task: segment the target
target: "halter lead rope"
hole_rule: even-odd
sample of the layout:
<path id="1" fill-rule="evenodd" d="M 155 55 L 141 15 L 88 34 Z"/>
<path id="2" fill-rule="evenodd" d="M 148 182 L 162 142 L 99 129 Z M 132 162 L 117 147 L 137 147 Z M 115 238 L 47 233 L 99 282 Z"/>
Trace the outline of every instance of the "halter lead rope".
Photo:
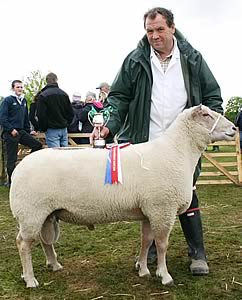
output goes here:
<path id="1" fill-rule="evenodd" d="M 222 115 L 220 113 L 219 115 L 213 126 L 209 132 L 210 135 L 215 129 Z"/>

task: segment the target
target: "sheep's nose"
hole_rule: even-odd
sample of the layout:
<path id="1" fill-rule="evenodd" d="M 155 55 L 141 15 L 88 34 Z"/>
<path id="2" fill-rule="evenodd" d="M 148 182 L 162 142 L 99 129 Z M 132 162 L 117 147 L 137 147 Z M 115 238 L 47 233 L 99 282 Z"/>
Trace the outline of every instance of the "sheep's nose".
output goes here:
<path id="1" fill-rule="evenodd" d="M 232 130 L 237 131 L 237 129 L 234 125 L 232 128 Z"/>

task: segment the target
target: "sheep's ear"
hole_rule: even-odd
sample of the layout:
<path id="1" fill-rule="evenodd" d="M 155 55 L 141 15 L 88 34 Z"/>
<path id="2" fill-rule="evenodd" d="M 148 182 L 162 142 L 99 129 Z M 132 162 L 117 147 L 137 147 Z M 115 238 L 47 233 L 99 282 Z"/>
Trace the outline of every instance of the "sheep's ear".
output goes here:
<path id="1" fill-rule="evenodd" d="M 199 105 L 194 107 L 193 109 L 192 116 L 194 120 L 197 116 L 201 115 L 201 114 L 203 110 L 203 105 L 201 104 Z"/>
<path id="2" fill-rule="evenodd" d="M 197 106 L 196 106 L 193 111 L 192 116 L 195 121 L 198 118 L 206 118 L 210 117 L 210 118 L 214 119 L 214 118 L 211 113 L 210 109 L 208 107 L 201 104 Z"/>

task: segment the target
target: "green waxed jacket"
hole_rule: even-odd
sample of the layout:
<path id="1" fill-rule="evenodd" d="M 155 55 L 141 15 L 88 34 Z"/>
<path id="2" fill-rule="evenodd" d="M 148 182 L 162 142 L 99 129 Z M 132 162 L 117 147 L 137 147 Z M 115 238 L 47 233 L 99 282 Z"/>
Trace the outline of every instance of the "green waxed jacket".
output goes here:
<path id="1" fill-rule="evenodd" d="M 138 45 L 136 49 L 131 52 L 125 59 L 120 70 L 111 86 L 111 90 L 108 97 L 108 101 L 113 109 L 110 119 L 107 126 L 113 136 L 121 131 L 121 135 L 120 139 L 129 141 L 132 143 L 137 143 L 146 142 L 149 138 L 149 131 L 152 81 L 153 82 L 150 60 L 150 46 L 145 35 Z M 214 77 L 201 54 L 188 43 L 180 32 L 176 30 L 175 34 L 180 52 L 181 58 L 181 62 L 186 90 L 188 96 L 187 107 L 198 105 L 201 103 L 218 112 L 223 112 L 220 88 Z"/>

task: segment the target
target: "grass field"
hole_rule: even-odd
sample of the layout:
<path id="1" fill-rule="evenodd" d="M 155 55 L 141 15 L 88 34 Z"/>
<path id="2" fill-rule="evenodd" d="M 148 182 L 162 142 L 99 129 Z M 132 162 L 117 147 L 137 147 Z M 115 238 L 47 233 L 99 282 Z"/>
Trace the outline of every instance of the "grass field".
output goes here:
<path id="1" fill-rule="evenodd" d="M 0 299 L 29 299 L 33 300 L 58 299 L 66 300 L 75 299 L 92 300 L 96 299 L 121 300 L 131 299 L 140 300 L 154 300 L 158 299 L 175 300 L 194 299 L 192 300 L 221 299 L 242 300 L 242 187 L 230 186 L 199 186 L 198 190 L 202 211 L 205 241 L 210 269 L 209 277 L 194 277 L 189 274 L 186 244 L 178 220 L 176 223 L 171 235 L 167 258 L 168 268 L 175 281 L 175 286 L 168 288 L 162 286 L 160 280 L 155 277 L 155 266 L 151 266 L 152 278 L 139 278 L 134 268 L 134 260 L 139 248 L 139 223 L 118 223 L 106 225 L 97 225 L 95 231 L 89 231 L 84 227 L 61 223 L 61 238 L 56 245 L 59 261 L 64 265 L 64 271 L 53 273 L 46 269 L 44 257 L 40 245 L 37 241 L 33 251 L 33 261 L 35 273 L 40 285 L 38 289 L 26 289 L 24 283 L 20 277 L 21 273 L 21 266 L 15 242 L 15 238 L 17 230 L 17 225 L 10 212 L 8 200 L 8 188 L 0 188 Z"/>

